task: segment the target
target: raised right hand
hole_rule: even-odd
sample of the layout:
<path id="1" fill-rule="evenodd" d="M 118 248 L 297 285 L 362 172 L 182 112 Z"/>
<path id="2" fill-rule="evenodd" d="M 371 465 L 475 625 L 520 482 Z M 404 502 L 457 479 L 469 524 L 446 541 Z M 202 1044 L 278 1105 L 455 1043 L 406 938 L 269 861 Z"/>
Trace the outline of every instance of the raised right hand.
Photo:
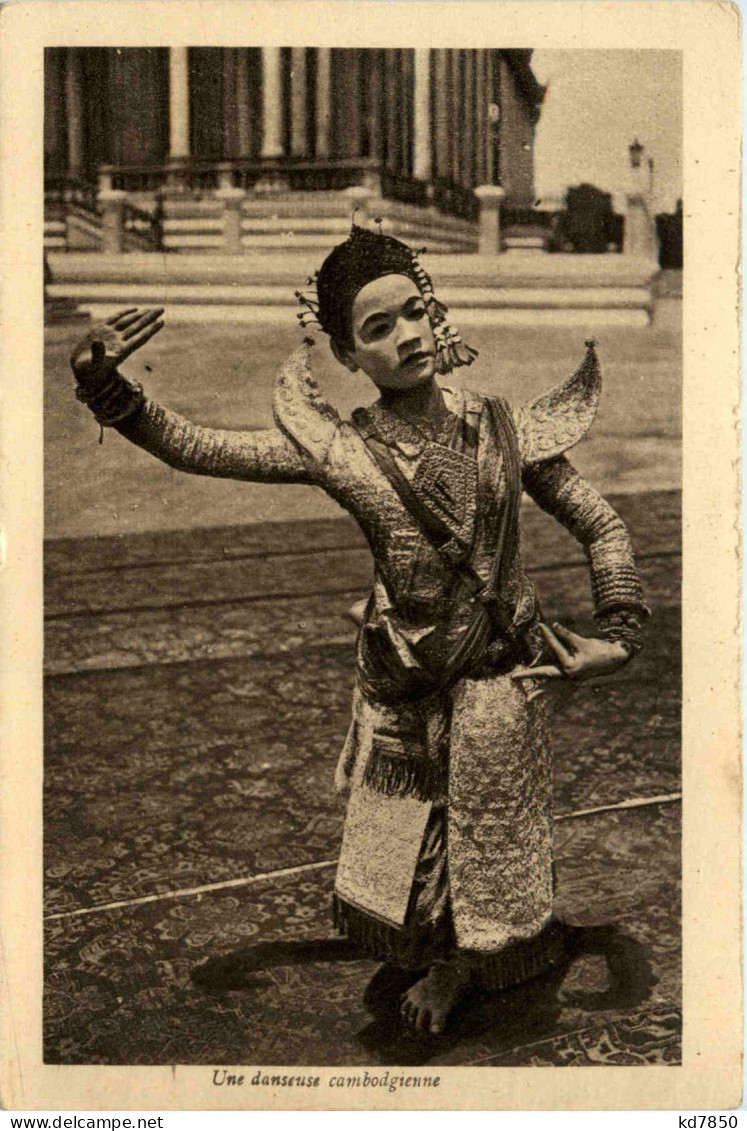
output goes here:
<path id="1" fill-rule="evenodd" d="M 94 325 L 76 346 L 71 357 L 71 365 L 77 382 L 84 391 L 98 389 L 105 380 L 116 372 L 120 364 L 141 347 L 163 328 L 164 322 L 160 319 L 164 308 L 151 308 L 142 312 L 137 308 L 128 308 L 118 312 L 104 322 Z"/>

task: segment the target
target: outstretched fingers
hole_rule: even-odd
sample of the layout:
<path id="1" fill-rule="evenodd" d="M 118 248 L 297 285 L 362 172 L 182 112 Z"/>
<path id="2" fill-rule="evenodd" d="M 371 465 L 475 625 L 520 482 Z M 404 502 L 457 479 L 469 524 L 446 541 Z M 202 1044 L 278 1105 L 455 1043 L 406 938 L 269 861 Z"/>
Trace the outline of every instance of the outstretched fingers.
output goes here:
<path id="1" fill-rule="evenodd" d="M 105 320 L 105 325 L 114 326 L 121 318 L 137 312 L 137 308 L 132 307 L 130 308 L 125 308 L 115 313 Z"/>
<path id="2" fill-rule="evenodd" d="M 125 360 L 144 345 L 162 329 L 165 323 L 160 320 L 149 325 L 136 336 L 130 339 L 127 346 L 119 355 L 119 361 Z"/>
<path id="3" fill-rule="evenodd" d="M 125 318 L 126 330 L 122 335 L 123 340 L 128 340 L 136 335 L 143 329 L 159 319 L 164 312 L 164 308 L 151 308 L 133 318 Z M 125 329 L 125 325 L 119 325 L 118 330 Z"/>
<path id="4" fill-rule="evenodd" d="M 130 326 L 141 318 L 142 314 L 139 308 L 129 308 L 121 313 L 112 324 L 113 327 L 116 331 L 121 332 Z"/>

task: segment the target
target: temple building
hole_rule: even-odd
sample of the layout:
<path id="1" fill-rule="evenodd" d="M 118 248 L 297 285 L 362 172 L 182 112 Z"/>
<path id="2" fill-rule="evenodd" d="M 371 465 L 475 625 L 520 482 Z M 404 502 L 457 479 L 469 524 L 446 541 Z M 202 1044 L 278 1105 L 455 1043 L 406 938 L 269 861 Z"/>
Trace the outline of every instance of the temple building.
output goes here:
<path id="1" fill-rule="evenodd" d="M 544 92 L 531 70 L 531 50 L 260 48 L 178 48 L 48 48 L 45 61 L 45 164 L 48 247 L 57 249 L 162 250 L 223 253 L 331 246 L 350 225 L 351 203 L 382 219 L 387 229 L 410 239 L 426 238 L 436 251 L 476 251 L 498 224 L 497 209 L 520 212 L 534 205 L 534 133 Z M 478 223 L 481 209 L 496 210 L 495 226 Z"/>

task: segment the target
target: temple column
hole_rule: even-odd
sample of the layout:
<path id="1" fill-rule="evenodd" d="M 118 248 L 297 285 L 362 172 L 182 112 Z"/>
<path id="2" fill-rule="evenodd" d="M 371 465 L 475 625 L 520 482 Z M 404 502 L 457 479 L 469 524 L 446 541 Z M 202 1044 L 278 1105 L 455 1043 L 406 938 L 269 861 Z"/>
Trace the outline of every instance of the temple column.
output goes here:
<path id="1" fill-rule="evenodd" d="M 67 172 L 69 177 L 78 179 L 82 177 L 84 160 L 84 139 L 82 78 L 80 53 L 78 48 L 67 48 L 65 55 L 65 98 L 67 121 L 68 146 L 67 153 Z"/>
<path id="2" fill-rule="evenodd" d="M 169 52 L 169 156 L 171 160 L 188 158 L 190 154 L 188 49 L 170 47 Z"/>
<path id="3" fill-rule="evenodd" d="M 296 156 L 304 156 L 307 151 L 307 131 L 306 110 L 307 86 L 306 48 L 291 48 L 291 155 Z"/>
<path id="4" fill-rule="evenodd" d="M 479 48 L 476 53 L 476 70 L 477 68 L 475 125 L 476 139 L 476 157 L 475 184 L 483 184 L 488 179 L 486 175 L 487 165 L 487 106 L 488 102 L 487 83 L 487 51 Z"/>
<path id="5" fill-rule="evenodd" d="M 184 172 L 190 156 L 189 84 L 188 47 L 169 47 L 169 137 L 168 184 L 170 188 L 179 189 L 184 188 Z"/>
<path id="6" fill-rule="evenodd" d="M 501 94 L 499 73 L 500 61 L 496 59 L 494 51 L 487 50 L 488 62 L 487 88 L 488 92 L 487 159 L 487 184 L 499 184 L 501 179 L 500 154 L 500 144 Z"/>
<path id="7" fill-rule="evenodd" d="M 316 126 L 315 155 L 317 159 L 327 160 L 331 153 L 331 56 L 329 48 L 317 48 L 317 55 L 315 120 Z"/>
<path id="8" fill-rule="evenodd" d="M 261 157 L 267 159 L 273 159 L 284 155 L 283 138 L 282 99 L 281 49 L 264 47 L 262 51 L 262 138 Z"/>
<path id="9" fill-rule="evenodd" d="M 430 49 L 415 49 L 414 95 L 414 140 L 413 175 L 415 179 L 430 182 L 432 175 L 432 159 L 431 116 Z"/>

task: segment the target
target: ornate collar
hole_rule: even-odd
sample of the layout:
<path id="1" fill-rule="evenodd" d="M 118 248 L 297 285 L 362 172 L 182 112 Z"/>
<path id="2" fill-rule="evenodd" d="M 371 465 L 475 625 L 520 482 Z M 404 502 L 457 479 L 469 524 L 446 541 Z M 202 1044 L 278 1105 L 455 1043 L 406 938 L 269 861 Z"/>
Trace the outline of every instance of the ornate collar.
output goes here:
<path id="1" fill-rule="evenodd" d="M 427 443 L 444 443 L 454 416 L 461 418 L 464 406 L 464 395 L 462 391 L 446 387 L 442 387 L 447 409 L 447 413 L 440 419 L 436 428 L 429 434 L 377 402 L 367 408 L 356 409 L 353 414 L 353 419 L 357 427 L 364 432 L 372 430 L 389 446 L 396 447 L 406 458 L 413 458 L 421 454 Z"/>

